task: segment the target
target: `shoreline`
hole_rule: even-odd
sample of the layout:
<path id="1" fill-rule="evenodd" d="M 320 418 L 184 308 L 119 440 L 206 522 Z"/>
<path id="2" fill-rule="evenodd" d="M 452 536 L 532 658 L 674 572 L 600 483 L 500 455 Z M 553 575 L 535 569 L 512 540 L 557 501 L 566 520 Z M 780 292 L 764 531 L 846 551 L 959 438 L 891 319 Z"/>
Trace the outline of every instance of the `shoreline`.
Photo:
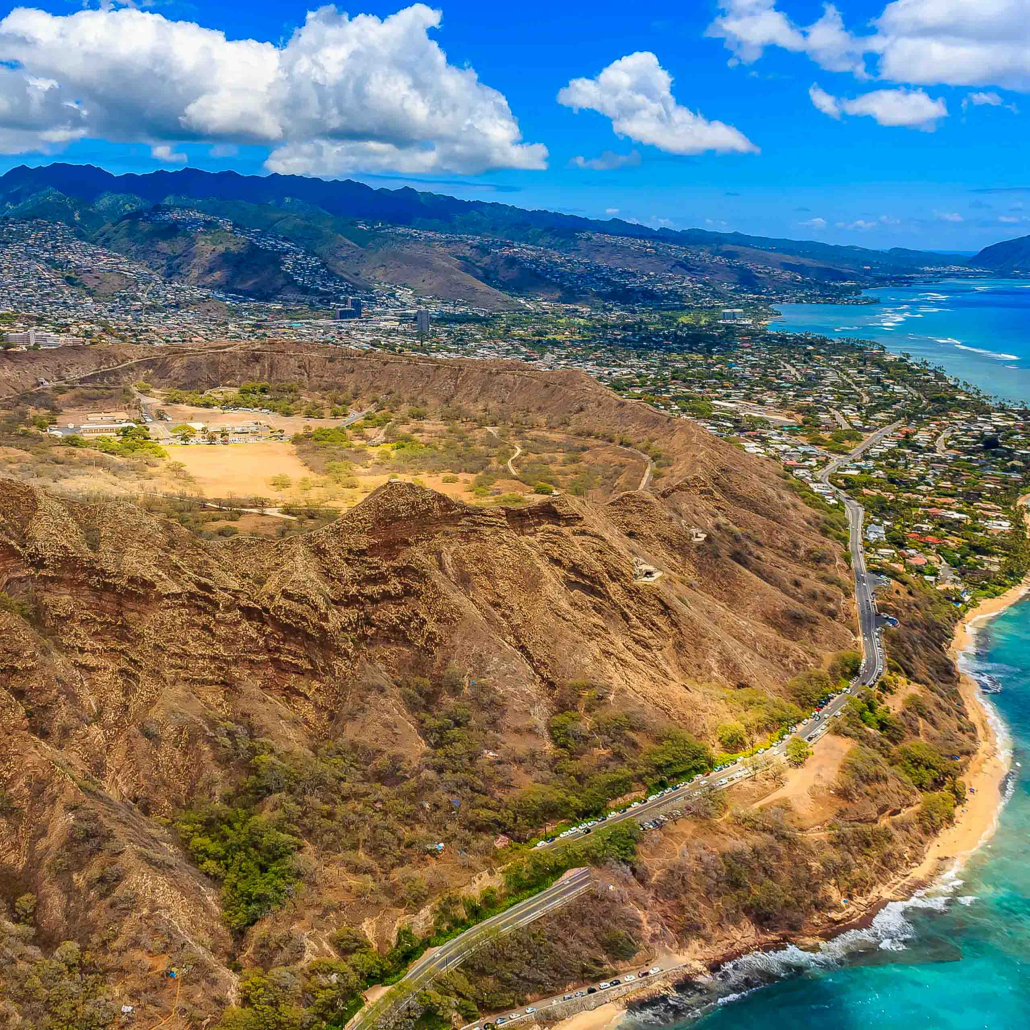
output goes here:
<path id="1" fill-rule="evenodd" d="M 978 746 L 970 761 L 964 780 L 975 793 L 968 793 L 966 804 L 957 812 L 954 824 L 941 832 L 929 846 L 923 860 L 904 875 L 877 888 L 857 905 L 853 918 L 806 937 L 827 942 L 847 931 L 865 927 L 891 901 L 904 901 L 953 875 L 993 836 L 1005 800 L 1002 788 L 1011 768 L 1011 751 L 1004 746 L 1004 727 L 997 712 L 983 694 L 976 680 L 962 668 L 962 659 L 973 652 L 981 625 L 1001 614 L 1030 594 L 1030 573 L 1021 583 L 996 597 L 984 599 L 957 623 L 948 652 L 959 673 L 959 691 L 977 728 Z M 628 994 L 616 1000 L 556 1021 L 551 1027 L 563 1030 L 614 1030 L 626 1012 L 627 1005 L 638 995 Z M 712 971 L 742 956 L 740 950 L 724 954 L 707 964 Z M 755 951 L 773 950 L 789 942 L 782 939 L 756 944 Z M 1030 497 L 1026 494 L 1018 502 L 1023 505 Z M 673 984 L 665 981 L 666 990 Z"/>

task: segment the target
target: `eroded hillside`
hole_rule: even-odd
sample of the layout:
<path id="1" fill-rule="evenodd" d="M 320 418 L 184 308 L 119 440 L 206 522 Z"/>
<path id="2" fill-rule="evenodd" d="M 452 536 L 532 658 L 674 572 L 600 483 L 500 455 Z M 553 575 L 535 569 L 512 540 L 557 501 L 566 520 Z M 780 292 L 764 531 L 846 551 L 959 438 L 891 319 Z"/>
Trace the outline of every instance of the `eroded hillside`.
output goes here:
<path id="1" fill-rule="evenodd" d="M 0 880 L 7 905 L 36 930 L 36 947 L 77 940 L 117 992 L 155 1016 L 170 1006 L 168 969 L 194 971 L 173 988 L 197 1024 L 238 1000 L 238 965 L 298 968 L 297 991 L 329 990 L 318 977 L 337 976 L 339 1012 L 350 1011 L 356 983 L 387 980 L 417 936 L 469 896 L 536 883 L 531 867 L 512 881 L 502 834 L 516 842 L 707 765 L 737 729 L 756 740 L 796 718 L 797 676 L 854 645 L 848 567 L 823 517 L 792 494 L 776 467 L 640 404 L 627 403 L 578 373 L 547 374 L 508 364 L 424 360 L 302 346 L 153 351 L 127 348 L 1 358 L 8 395 L 97 369 L 90 383 L 151 382 L 203 390 L 256 378 L 299 381 L 321 390 L 360 382 L 362 391 L 507 425 L 595 436 L 613 432 L 660 446 L 665 462 L 647 489 L 615 491 L 604 498 L 555 496 L 528 507 L 477 507 L 411 484 L 388 483 L 322 529 L 281 539 L 201 540 L 178 524 L 125 501 L 73 501 L 9 480 L 0 482 L 0 831 Z M 709 927 L 718 917 L 714 909 L 688 925 L 683 905 L 705 884 L 683 865 L 645 855 L 631 901 L 646 917 L 617 914 L 629 953 Z M 876 759 L 854 792 L 854 819 L 877 821 L 888 808 L 910 805 L 912 790 Z M 969 727 L 932 698 L 899 736 L 922 733 L 921 717 L 956 751 Z M 821 858 L 792 836 L 773 863 L 784 874 Z M 699 853 L 733 847 L 746 827 L 688 842 Z M 886 872 L 923 839 L 914 829 L 882 861 Z M 804 903 L 807 914 L 828 905 L 829 873 Z M 776 889 L 802 892 L 807 879 L 793 874 Z M 585 940 L 583 961 L 598 962 L 597 941 Z M 775 836 L 777 815 L 758 830 Z"/>

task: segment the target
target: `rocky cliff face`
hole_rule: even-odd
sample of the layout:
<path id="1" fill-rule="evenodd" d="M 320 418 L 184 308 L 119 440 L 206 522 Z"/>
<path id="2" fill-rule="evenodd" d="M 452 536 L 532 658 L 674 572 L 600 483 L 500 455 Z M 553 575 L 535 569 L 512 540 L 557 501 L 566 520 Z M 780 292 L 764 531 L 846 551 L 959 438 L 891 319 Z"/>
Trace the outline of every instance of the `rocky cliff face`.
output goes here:
<path id="1" fill-rule="evenodd" d="M 674 461 L 657 491 L 627 492 L 602 505 L 563 496 L 527 509 L 477 509 L 412 485 L 388 484 L 324 529 L 282 541 L 242 540 L 211 545 L 129 503 L 74 503 L 0 480 L 0 692 L 0 885 L 7 900 L 32 892 L 41 935 L 101 946 L 113 977 L 142 984 L 164 966 L 192 962 L 206 973 L 188 989 L 200 1011 L 215 1011 L 235 989 L 227 959 L 250 949 L 261 926 L 235 941 L 225 928 L 217 884 L 192 865 L 166 820 L 262 777 L 263 812 L 288 794 L 307 809 L 302 854 L 310 887 L 271 921 L 301 935 L 308 957 L 324 952 L 325 911 L 386 941 L 404 912 L 406 877 L 423 877 L 431 896 L 467 881 L 471 873 L 453 858 L 427 859 L 423 840 L 459 840 L 479 865 L 489 864 L 497 811 L 533 784 L 553 785 L 558 773 L 549 723 L 569 682 L 588 682 L 614 713 L 630 713 L 621 747 L 634 754 L 672 725 L 709 741 L 728 714 L 727 692 L 748 685 L 776 695 L 790 676 L 853 644 L 843 565 L 834 570 L 836 547 L 817 532 L 817 517 L 787 491 L 775 469 L 639 405 L 627 405 L 582 376 L 547 377 L 511 366 L 377 359 L 303 349 L 248 358 L 268 376 L 366 377 L 376 390 L 416 394 L 439 404 L 518 405 L 539 419 L 605 422 L 657 438 Z M 459 756 L 434 721 L 452 687 L 480 732 Z M 214 377 L 219 354 L 165 355 L 148 362 L 151 378 Z M 590 752 L 613 762 L 611 745 L 596 744 Z M 107 374 L 140 378 L 137 365 Z"/>

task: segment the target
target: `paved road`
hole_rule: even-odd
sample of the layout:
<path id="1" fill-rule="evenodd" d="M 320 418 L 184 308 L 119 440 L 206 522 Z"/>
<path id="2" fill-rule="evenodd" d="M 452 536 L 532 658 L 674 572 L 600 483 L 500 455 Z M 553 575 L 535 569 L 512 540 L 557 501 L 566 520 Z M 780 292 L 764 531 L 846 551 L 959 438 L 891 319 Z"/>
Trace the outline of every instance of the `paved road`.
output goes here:
<path id="1" fill-rule="evenodd" d="M 441 973 L 459 963 L 475 949 L 497 933 L 508 933 L 539 918 L 543 915 L 563 906 L 593 887 L 593 871 L 587 867 L 571 872 L 551 887 L 470 929 L 463 934 L 423 957 L 410 968 L 403 981 L 416 981 L 430 973 Z"/>
<path id="2" fill-rule="evenodd" d="M 949 426 L 942 431 L 935 441 L 935 449 L 938 454 L 943 455 L 946 453 L 948 440 L 957 430 L 957 426 Z"/>
<path id="3" fill-rule="evenodd" d="M 147 424 L 150 437 L 160 443 L 171 443 L 173 438 L 168 424 L 157 417 L 157 412 L 162 404 L 156 399 L 144 395 L 133 386 L 132 390 L 134 397 L 139 404 L 142 413 L 148 416 L 152 420 Z"/>
<path id="4" fill-rule="evenodd" d="M 863 533 L 864 509 L 846 493 L 834 487 L 835 493 L 845 507 L 849 522 L 849 543 L 856 588 L 856 596 L 863 650 L 863 663 L 858 680 L 861 685 L 869 686 L 882 675 L 885 665 L 883 649 L 878 630 L 878 619 L 873 590 L 874 578 L 868 573 L 862 539 Z M 849 454 L 828 463 L 817 477 L 825 484 L 830 485 L 830 477 L 845 465 L 858 458 L 881 442 L 903 423 L 898 421 L 874 433 Z"/>
<path id="5" fill-rule="evenodd" d="M 585 869 L 575 871 L 547 890 L 476 926 L 415 963 L 400 982 L 414 990 L 422 983 L 460 963 L 497 932 L 505 933 L 532 922 L 566 904 L 592 887 L 592 871 Z M 858 687 L 873 684 L 884 671 L 884 658 L 876 624 L 877 619 L 871 579 L 866 568 L 862 540 L 863 508 L 843 492 L 834 488 L 848 511 L 851 549 L 864 657 L 859 675 L 848 691 L 833 699 L 813 718 L 804 721 L 794 734 L 812 742 L 827 733 L 832 720 L 841 713 Z M 630 819 L 643 823 L 671 810 L 680 808 L 707 788 L 727 789 L 754 772 L 754 758 L 705 775 L 702 783 L 678 788 L 623 812 L 613 813 L 596 824 L 606 826 Z M 832 460 L 818 477 L 826 484 L 837 469 L 871 449 L 903 423 L 897 422 L 874 434 L 848 455 Z M 353 1019 L 347 1030 L 363 1030 L 381 1020 L 388 1011 L 374 1005 L 360 1011 Z M 540 850 L 557 847 L 582 838 L 593 830 L 589 829 L 541 846 Z M 783 757 L 788 737 L 768 750 L 765 755 Z"/>
<path id="6" fill-rule="evenodd" d="M 863 389 L 860 385 L 847 375 L 843 373 L 839 373 L 841 378 L 851 386 L 858 394 L 863 405 L 869 405 L 870 396 L 868 392 Z"/>
<path id="7" fill-rule="evenodd" d="M 832 414 L 842 430 L 849 430 L 853 428 L 842 413 L 837 409 L 830 409 Z"/>
<path id="8" fill-rule="evenodd" d="M 462 962 L 476 950 L 500 934 L 505 934 L 530 923 L 574 900 L 594 887 L 593 872 L 589 867 L 570 871 L 560 880 L 549 888 L 495 916 L 478 924 L 442 946 L 427 953 L 410 968 L 398 985 L 410 989 L 412 993 L 400 1005 L 406 1004 L 417 988 Z M 364 1027 L 372 1027 L 392 1012 L 390 1007 L 371 1005 L 359 1011 L 348 1025 L 348 1030 L 360 1030 Z"/>
<path id="9" fill-rule="evenodd" d="M 863 663 L 855 685 L 870 686 L 884 673 L 885 659 L 877 625 L 877 614 L 873 592 L 874 578 L 868 573 L 862 541 L 864 509 L 847 494 L 834 488 L 847 511 L 849 520 L 849 543 L 854 575 L 863 653 Z M 612 813 L 602 824 L 609 825 L 628 819 L 644 822 L 683 804 L 708 786 L 726 789 L 752 773 L 754 760 L 744 760 L 717 773 L 709 773 L 701 786 L 683 787 L 661 797 L 620 813 Z M 842 711 L 850 699 L 847 693 L 832 700 L 816 718 L 803 722 L 796 733 L 811 742 L 826 733 L 830 721 Z M 829 477 L 845 464 L 860 457 L 897 429 L 903 423 L 899 421 L 876 432 L 847 455 L 831 460 L 818 477 L 829 486 Z M 787 743 L 785 739 L 767 751 L 764 757 L 782 756 Z M 585 831 L 545 845 L 546 849 L 585 837 Z"/>

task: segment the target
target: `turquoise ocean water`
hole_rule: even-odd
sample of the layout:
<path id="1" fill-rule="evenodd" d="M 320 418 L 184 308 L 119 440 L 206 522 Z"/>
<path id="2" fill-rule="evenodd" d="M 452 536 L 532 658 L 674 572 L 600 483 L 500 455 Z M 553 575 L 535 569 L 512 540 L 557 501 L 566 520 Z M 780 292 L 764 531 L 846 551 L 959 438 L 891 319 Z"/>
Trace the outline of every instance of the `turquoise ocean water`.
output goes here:
<path id="1" fill-rule="evenodd" d="M 747 1028 L 803 1028 L 807 1030 L 1026 1030 L 1030 1025 L 1030 597 L 984 625 L 976 638 L 976 650 L 964 656 L 963 667 L 974 677 L 1002 688 L 987 701 L 1004 747 L 1012 752 L 1012 770 L 1004 786 L 1006 801 L 999 813 L 996 833 L 963 867 L 950 871 L 919 897 L 885 906 L 868 929 L 846 932 L 812 953 L 792 947 L 744 956 L 721 970 L 711 984 L 680 984 L 677 995 L 659 1007 L 645 1007 L 627 1016 L 626 1029 L 743 1030 Z"/>
<path id="2" fill-rule="evenodd" d="M 771 953 L 746 956 L 722 970 L 715 984 L 702 988 L 683 987 L 677 1003 L 633 1014 L 628 1025 L 686 1027 L 695 1030 L 741 1030 L 754 1027 L 799 1028 L 806 1030 L 1030 1030 L 1030 597 L 980 627 L 975 649 L 962 660 L 968 673 L 1002 689 L 987 700 L 1013 762 L 995 835 L 961 868 L 916 899 L 888 905 L 867 930 L 847 932 L 813 954 L 791 947 Z M 967 281 L 876 291 L 884 303 L 874 307 L 786 305 L 778 328 L 881 340 L 889 349 L 926 358 L 995 395 L 1030 403 L 1030 283 Z"/>
<path id="3" fill-rule="evenodd" d="M 771 323 L 771 328 L 820 334 L 831 338 L 854 337 L 876 340 L 895 353 L 905 352 L 945 368 L 949 373 L 1007 401 L 1030 401 L 1030 280 L 967 280 L 948 280 L 919 286 L 894 287 L 867 291 L 866 296 L 880 300 L 873 305 L 777 305 L 783 316 Z"/>

